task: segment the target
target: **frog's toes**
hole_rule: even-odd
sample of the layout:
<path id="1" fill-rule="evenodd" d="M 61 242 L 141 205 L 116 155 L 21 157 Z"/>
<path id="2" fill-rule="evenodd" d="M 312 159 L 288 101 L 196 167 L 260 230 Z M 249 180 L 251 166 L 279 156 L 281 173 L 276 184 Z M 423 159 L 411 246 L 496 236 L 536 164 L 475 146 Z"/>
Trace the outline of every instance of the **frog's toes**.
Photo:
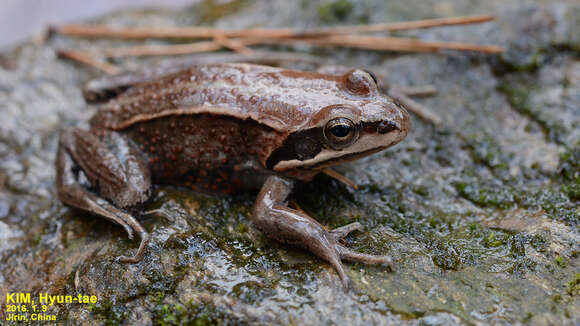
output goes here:
<path id="1" fill-rule="evenodd" d="M 129 239 L 132 240 L 133 240 L 134 236 L 133 230 L 130 226 L 125 224 L 126 225 L 123 225 L 124 228 L 127 233 Z"/>
<path id="2" fill-rule="evenodd" d="M 119 256 L 116 260 L 121 262 L 123 263 L 134 264 L 140 262 L 142 258 L 139 257 L 138 258 L 136 254 L 135 256 L 128 257 L 130 256 Z"/>
<path id="3" fill-rule="evenodd" d="M 334 236 L 337 242 L 338 241 L 342 239 L 348 235 L 350 233 L 357 230 L 361 230 L 362 229 L 362 225 L 358 222 L 354 222 L 334 229 L 330 231 L 330 234 Z"/>
<path id="4" fill-rule="evenodd" d="M 346 261 L 353 262 L 359 262 L 372 265 L 380 264 L 388 266 L 391 271 L 395 271 L 395 266 L 393 260 L 390 256 L 384 255 L 373 255 L 361 253 L 352 250 L 340 244 L 336 244 L 336 248 L 341 259 Z"/>
<path id="5" fill-rule="evenodd" d="M 168 213 L 168 212 L 163 209 L 159 208 L 160 209 L 155 209 L 143 212 L 141 215 L 144 216 L 154 216 L 161 217 L 165 218 L 170 221 L 174 221 L 176 219 Z"/>
<path id="6" fill-rule="evenodd" d="M 135 255 L 130 257 L 128 256 L 122 256 L 118 257 L 118 261 L 125 263 L 137 263 L 141 261 L 143 257 L 145 251 L 147 247 L 150 240 L 150 235 L 146 232 L 139 232 L 139 233 L 141 237 L 141 241 L 138 249 Z"/>
<path id="7" fill-rule="evenodd" d="M 336 249 L 339 255 L 341 260 L 344 260 L 352 262 L 359 262 L 367 264 L 382 264 L 388 266 L 393 272 L 395 269 L 394 264 L 392 259 L 390 256 L 374 255 L 365 254 L 356 252 L 348 248 L 339 242 L 350 233 L 357 230 L 361 230 L 362 226 L 359 222 L 355 222 L 332 230 L 329 233 L 334 237 L 337 242 L 336 245 Z"/>
<path id="8" fill-rule="evenodd" d="M 338 274 L 342 284 L 345 289 L 349 288 L 351 284 L 350 280 L 345 271 L 340 256 L 335 253 L 328 255 L 330 256 L 325 259 L 326 260 L 331 264 Z"/>

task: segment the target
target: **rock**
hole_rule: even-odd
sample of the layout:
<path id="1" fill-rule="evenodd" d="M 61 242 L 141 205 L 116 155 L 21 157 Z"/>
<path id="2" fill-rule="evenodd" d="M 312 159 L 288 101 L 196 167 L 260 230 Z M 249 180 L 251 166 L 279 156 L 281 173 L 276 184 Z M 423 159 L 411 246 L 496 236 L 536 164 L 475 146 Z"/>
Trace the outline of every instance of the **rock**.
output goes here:
<path id="1" fill-rule="evenodd" d="M 74 324 L 185 324 L 189 323 L 266 324 L 349 324 L 455 325 L 464 324 L 578 324 L 580 305 L 576 289 L 580 264 L 578 256 L 580 170 L 577 161 L 580 143 L 580 65 L 577 61 L 579 8 L 575 1 L 486 2 L 440 1 L 424 2 L 328 1 L 323 4 L 279 0 L 195 5 L 180 11 L 133 11 L 117 13 L 96 20 L 111 25 L 193 25 L 206 21 L 222 27 L 277 26 L 315 26 L 327 21 L 350 24 L 489 13 L 499 16 L 498 22 L 464 27 L 446 27 L 400 33 L 422 39 L 466 41 L 506 46 L 506 53 L 498 57 L 467 53 L 421 54 L 392 54 L 344 49 L 313 49 L 299 46 L 329 61 L 368 68 L 401 86 L 435 85 L 439 94 L 419 100 L 444 120 L 439 129 L 412 116 L 413 129 L 406 140 L 392 149 L 339 168 L 361 188 L 355 192 L 324 176 L 318 177 L 295 198 L 302 208 L 329 228 L 359 221 L 366 231 L 347 237 L 348 246 L 362 252 L 391 254 L 398 263 L 394 274 L 382 267 L 345 264 L 355 287 L 345 291 L 331 266 L 306 253 L 274 242 L 255 230 L 250 218 L 254 195 L 214 198 L 175 188 L 158 187 L 147 209 L 161 208 L 169 217 L 146 217 L 142 223 L 153 236 L 144 261 L 131 266 L 117 262 L 116 257 L 135 251 L 137 243 L 128 239 L 121 228 L 102 219 L 64 207 L 56 197 L 53 165 L 59 132 L 73 125 L 84 126 L 96 107 L 84 105 L 81 84 L 99 75 L 90 68 L 55 58 L 55 48 L 119 46 L 119 41 L 73 39 L 56 36 L 43 45 L 25 43 L 0 55 L 0 76 L 0 273 L 0 297 L 13 292 L 60 295 L 97 295 L 97 304 L 52 305 L 49 312 Z M 127 69 L 156 64 L 160 59 L 130 58 L 116 63 Z M 334 8 L 352 7 L 352 14 L 334 13 Z"/>

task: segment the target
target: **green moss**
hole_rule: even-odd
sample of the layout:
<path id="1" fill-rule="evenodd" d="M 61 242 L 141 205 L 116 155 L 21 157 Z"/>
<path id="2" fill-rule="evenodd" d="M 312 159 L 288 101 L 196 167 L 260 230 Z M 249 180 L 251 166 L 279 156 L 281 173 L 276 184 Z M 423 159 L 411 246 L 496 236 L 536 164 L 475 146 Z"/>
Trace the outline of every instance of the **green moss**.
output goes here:
<path id="1" fill-rule="evenodd" d="M 191 303 L 185 305 L 177 304 L 170 305 L 166 304 L 155 306 L 153 322 L 156 325 L 166 326 L 177 325 L 192 325 L 196 326 L 209 325 L 228 325 L 232 324 L 241 325 L 247 324 L 244 321 L 221 311 L 220 309 L 210 305 L 202 305 Z"/>
<path id="2" fill-rule="evenodd" d="M 507 238 L 503 235 L 496 235 L 496 233 L 492 231 L 491 230 L 485 238 L 484 237 L 483 243 L 485 247 L 492 248 L 502 246 L 506 244 L 507 242 Z"/>
<path id="3" fill-rule="evenodd" d="M 238 226 L 238 232 L 241 233 L 245 233 L 249 231 L 249 227 L 248 224 L 242 223 L 241 222 Z"/>
<path id="4" fill-rule="evenodd" d="M 536 107 L 532 106 L 530 99 L 531 93 L 539 91 L 538 86 L 528 85 L 526 76 L 517 81 L 511 80 L 501 84 L 497 89 L 505 95 L 512 108 L 536 122 L 542 129 L 546 135 L 548 140 L 561 144 L 565 144 L 565 137 L 569 132 L 562 122 L 551 117 L 546 111 L 544 106 Z"/>
<path id="5" fill-rule="evenodd" d="M 526 253 L 525 250 L 526 239 L 520 234 L 515 234 L 508 237 L 508 242 L 510 249 L 510 253 L 515 257 L 524 257 Z"/>
<path id="6" fill-rule="evenodd" d="M 520 256 L 515 259 L 512 264 L 510 268 L 507 269 L 507 272 L 523 276 L 529 271 L 535 271 L 537 264 L 536 262 L 529 258 Z"/>
<path id="7" fill-rule="evenodd" d="M 454 185 L 460 196 L 482 207 L 496 207 L 502 209 L 512 208 L 515 203 L 514 199 L 515 197 L 511 189 L 506 186 L 496 185 L 487 185 L 479 184 L 477 180 L 471 178 L 471 183 L 467 180 L 454 183 Z"/>
<path id="8" fill-rule="evenodd" d="M 564 184 L 562 188 L 563 192 L 573 201 L 580 201 L 580 146 L 567 151 L 560 156 L 560 163 L 558 171 L 563 180 Z"/>
<path id="9" fill-rule="evenodd" d="M 336 22 L 340 22 L 345 21 L 352 11 L 354 7 L 348 0 L 334 0 L 336 1 L 324 3 L 318 6 L 317 10 L 319 18 L 323 21 L 331 23 Z"/>
<path id="10" fill-rule="evenodd" d="M 435 265 L 445 270 L 458 270 L 461 264 L 461 258 L 458 252 L 457 248 L 449 244 L 439 243 L 436 248 L 433 252 L 432 259 Z"/>
<path id="11" fill-rule="evenodd" d="M 559 267 L 563 268 L 567 267 L 568 263 L 562 256 L 558 256 L 555 260 L 558 266 L 561 266 Z"/>
<path id="12" fill-rule="evenodd" d="M 530 322 L 534 315 L 531 313 L 530 312 L 526 313 L 526 314 L 522 320 L 523 323 L 528 324 Z"/>
<path id="13" fill-rule="evenodd" d="M 469 232 L 473 232 L 480 229 L 481 227 L 481 225 L 477 222 L 473 222 L 468 225 Z"/>
<path id="14" fill-rule="evenodd" d="M 505 55 L 499 57 L 501 66 L 501 73 L 526 72 L 536 72 L 540 68 L 542 61 L 542 49 L 538 48 L 536 53 L 532 55 L 526 60 L 513 60 L 509 58 Z"/>
<path id="15" fill-rule="evenodd" d="M 530 241 L 530 245 L 539 252 L 545 252 L 548 247 L 548 242 L 544 236 L 540 234 L 535 234 L 531 237 L 533 238 Z"/>
<path id="16" fill-rule="evenodd" d="M 99 300 L 98 304 L 93 304 L 89 305 L 89 311 L 96 315 L 98 319 L 101 319 L 104 325 L 120 325 L 125 318 L 126 317 L 126 313 L 123 308 L 118 307 L 114 305 L 111 301 L 106 301 L 102 302 Z"/>
<path id="17" fill-rule="evenodd" d="M 514 108 L 521 112 L 525 114 L 531 114 L 531 108 L 529 102 L 529 97 L 533 89 L 533 88 L 524 84 L 518 83 L 507 82 L 502 84 L 498 87 L 498 90 L 506 95 L 507 99 Z"/>
<path id="18" fill-rule="evenodd" d="M 152 302 L 156 304 L 160 304 L 166 296 L 166 293 L 162 291 L 156 291 L 152 293 L 150 293 L 150 294 Z"/>
<path id="19" fill-rule="evenodd" d="M 554 184 L 550 187 L 533 188 L 523 189 L 515 193 L 515 201 L 520 207 L 534 210 L 541 209 L 545 212 L 548 217 L 554 220 L 560 221 L 576 228 L 580 227 L 580 209 L 577 204 L 568 197 L 568 196 L 558 184 Z"/>
<path id="20" fill-rule="evenodd" d="M 186 313 L 185 309 L 180 305 L 178 304 L 170 306 L 165 304 L 157 306 L 155 315 L 157 324 L 162 326 L 177 325 L 182 325 L 184 321 L 183 317 Z"/>
<path id="21" fill-rule="evenodd" d="M 267 296 L 273 292 L 272 289 L 262 282 L 249 281 L 239 283 L 233 287 L 232 292 L 242 301 L 251 305 L 255 305 L 262 297 Z"/>
<path id="22" fill-rule="evenodd" d="M 196 6 L 195 11 L 199 18 L 201 23 L 211 23 L 221 18 L 234 13 L 242 9 L 250 3 L 250 1 L 246 0 L 221 1 L 209 0 L 205 0 L 198 6 Z"/>
<path id="23" fill-rule="evenodd" d="M 471 134 L 470 135 L 462 136 L 467 146 L 470 150 L 470 154 L 475 164 L 482 164 L 488 167 L 499 177 L 503 179 L 509 179 L 509 165 L 510 157 L 504 153 L 495 139 L 491 135 Z"/>
<path id="24" fill-rule="evenodd" d="M 567 283 L 566 289 L 568 294 L 572 296 L 580 295 L 580 273 L 576 273 L 574 279 Z"/>
<path id="25" fill-rule="evenodd" d="M 560 157 L 559 174 L 567 180 L 573 181 L 580 179 L 580 147 L 576 147 L 578 148 L 573 148 L 561 154 Z"/>
<path id="26" fill-rule="evenodd" d="M 429 194 L 429 189 L 427 186 L 423 185 L 418 185 L 412 188 L 413 192 L 424 197 L 428 196 Z"/>
<path id="27" fill-rule="evenodd" d="M 580 227 L 580 208 L 574 204 L 567 201 L 562 200 L 560 201 L 556 200 L 552 201 L 548 200 L 541 202 L 541 206 L 550 218 L 567 223 L 569 225 L 575 227 Z"/>
<path id="28" fill-rule="evenodd" d="M 580 201 L 580 185 L 579 181 L 574 183 L 570 183 L 562 186 L 562 189 L 570 199 L 576 201 Z"/>

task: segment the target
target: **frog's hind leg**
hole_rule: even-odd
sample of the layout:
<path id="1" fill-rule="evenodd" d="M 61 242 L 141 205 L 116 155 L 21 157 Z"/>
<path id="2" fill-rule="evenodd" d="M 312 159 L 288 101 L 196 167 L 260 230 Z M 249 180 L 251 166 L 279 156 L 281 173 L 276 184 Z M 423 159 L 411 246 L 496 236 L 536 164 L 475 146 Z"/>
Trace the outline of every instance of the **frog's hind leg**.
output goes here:
<path id="1" fill-rule="evenodd" d="M 131 240 L 136 232 L 142 239 L 136 254 L 132 257 L 119 257 L 122 262 L 134 263 L 141 260 L 150 238 L 148 233 L 134 217 L 121 209 L 142 203 L 148 199 L 151 186 L 150 175 L 148 169 L 128 142 L 119 135 L 114 133 L 104 137 L 103 141 L 91 133 L 78 129 L 66 131 L 60 137 L 56 163 L 57 169 L 57 186 L 59 198 L 67 205 L 101 216 L 119 224 L 126 230 Z M 81 170 L 89 181 L 83 180 Z M 99 195 L 92 190 L 97 190 Z"/>
<path id="2" fill-rule="evenodd" d="M 270 176 L 266 181 L 260 192 L 257 199 L 253 216 L 253 222 L 268 236 L 282 242 L 299 246 L 311 252 L 332 265 L 338 273 L 345 288 L 350 283 L 342 264 L 342 260 L 372 264 L 386 264 L 392 268 L 393 264 L 392 259 L 387 256 L 376 256 L 359 253 L 351 250 L 341 244 L 340 240 L 351 232 L 361 228 L 360 223 L 354 223 L 329 231 L 319 223 L 304 213 L 287 207 L 288 199 L 295 182 L 276 176 Z"/>

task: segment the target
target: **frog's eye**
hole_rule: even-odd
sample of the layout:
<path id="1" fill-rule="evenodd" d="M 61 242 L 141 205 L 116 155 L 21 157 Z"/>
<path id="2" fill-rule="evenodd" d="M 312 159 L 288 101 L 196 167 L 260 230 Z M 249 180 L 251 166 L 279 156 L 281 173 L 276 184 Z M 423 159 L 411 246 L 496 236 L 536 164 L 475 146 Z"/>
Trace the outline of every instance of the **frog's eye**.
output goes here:
<path id="1" fill-rule="evenodd" d="M 356 126 L 349 118 L 335 118 L 329 121 L 326 125 L 324 129 L 324 136 L 328 145 L 335 149 L 341 149 L 346 147 L 353 143 L 356 139 L 358 135 L 358 130 Z"/>

